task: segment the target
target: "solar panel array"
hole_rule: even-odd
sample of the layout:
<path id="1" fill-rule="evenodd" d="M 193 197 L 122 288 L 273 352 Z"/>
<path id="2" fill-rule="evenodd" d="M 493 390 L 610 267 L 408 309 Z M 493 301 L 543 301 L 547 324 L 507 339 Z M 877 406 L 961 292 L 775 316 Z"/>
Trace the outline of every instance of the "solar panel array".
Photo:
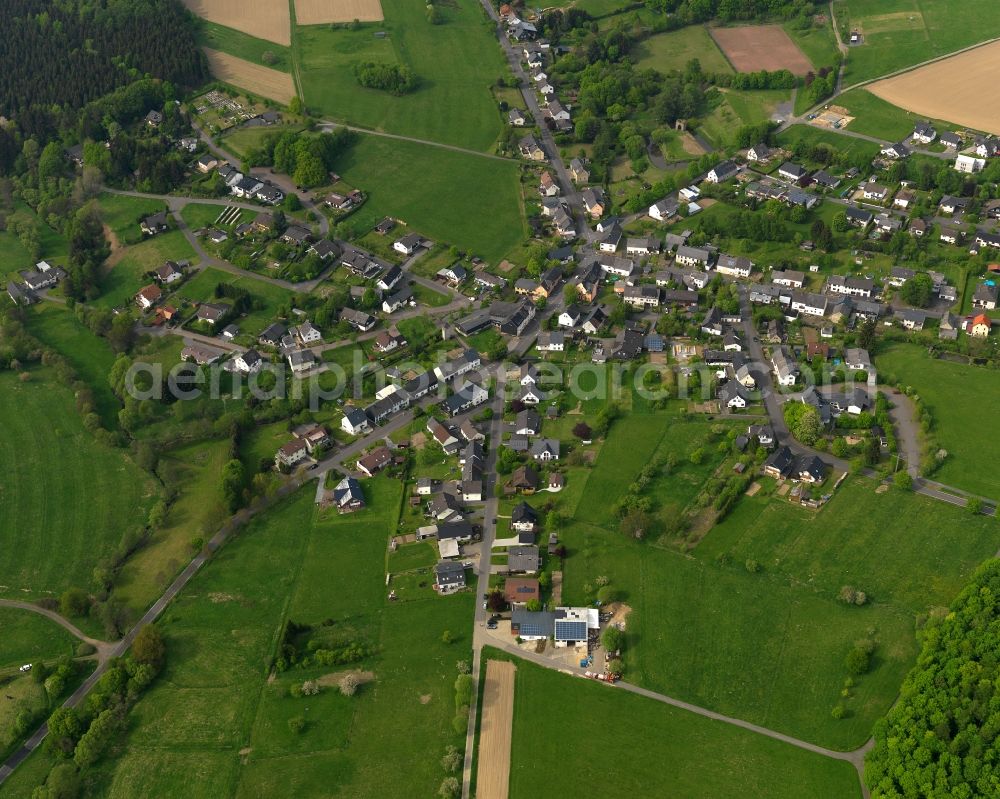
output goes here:
<path id="1" fill-rule="evenodd" d="M 566 621 L 556 620 L 555 625 L 555 636 L 557 640 L 570 641 L 587 641 L 587 623 L 584 621 Z"/>

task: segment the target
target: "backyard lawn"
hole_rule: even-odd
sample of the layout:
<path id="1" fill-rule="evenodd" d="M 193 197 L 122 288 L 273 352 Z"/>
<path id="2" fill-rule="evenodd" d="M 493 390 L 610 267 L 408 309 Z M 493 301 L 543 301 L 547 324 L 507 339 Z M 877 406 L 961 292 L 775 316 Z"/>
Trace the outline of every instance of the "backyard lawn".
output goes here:
<path id="1" fill-rule="evenodd" d="M 108 267 L 101 282 L 102 293 L 95 304 L 108 308 L 123 307 L 133 305 L 133 296 L 144 286 L 152 282 L 149 272 L 163 265 L 165 261 L 196 260 L 196 254 L 180 230 L 173 230 L 155 236 L 129 247 L 118 260 Z"/>
<path id="2" fill-rule="evenodd" d="M 939 446 L 948 452 L 948 457 L 931 479 L 995 499 L 1000 499 L 1000 477 L 995 470 L 982 466 L 1000 455 L 1000 446 L 995 436 L 983 435 L 983 421 L 997 418 L 1000 408 L 1000 371 L 929 358 L 924 348 L 916 345 L 896 344 L 876 356 L 876 364 L 881 373 L 898 379 L 903 386 L 911 386 L 928 408 L 934 420 L 934 430 Z"/>
<path id="3" fill-rule="evenodd" d="M 564 675 L 518 659 L 514 695 L 514 718 L 510 786 L 510 799 L 541 799 L 545 797 L 589 795 L 599 783 L 601 797 L 620 799 L 651 795 L 701 799 L 738 795 L 760 799 L 796 799 L 807 796 L 817 799 L 844 799 L 861 796 L 857 774 L 850 764 L 817 755 L 732 726 L 721 724 L 664 704 L 589 681 Z M 538 763 L 559 764 L 558 768 L 538 768 Z M 599 733 L 588 733 L 599 719 Z"/>
<path id="4" fill-rule="evenodd" d="M 93 568 L 117 547 L 126 529 L 142 526 L 157 492 L 151 480 L 118 450 L 99 443 L 85 430 L 68 387 L 58 384 L 51 370 L 35 369 L 26 383 L 11 373 L 0 374 L 0 419 L 4 419 L 4 435 L 0 437 L 0 472 L 5 475 L 0 486 L 0 528 L 6 535 L 0 553 L 0 595 L 25 599 L 57 595 L 70 586 L 90 588 Z"/>
<path id="5" fill-rule="evenodd" d="M 427 23 L 425 6 L 398 0 L 382 0 L 384 22 L 359 24 L 353 31 L 345 27 L 313 26 L 297 28 L 294 35 L 305 102 L 321 115 L 388 132 L 484 151 L 491 150 L 501 130 L 501 118 L 489 88 L 503 73 L 506 66 L 490 25 L 486 24 L 482 6 L 475 0 L 459 0 L 437 7 L 445 21 L 438 26 Z M 352 73 L 353 66 L 361 62 L 400 63 L 410 67 L 419 82 L 415 90 L 402 96 L 360 86 Z M 386 33 L 383 39 L 376 36 L 377 31 Z"/>
<path id="6" fill-rule="evenodd" d="M 230 302 L 225 298 L 217 298 L 215 294 L 216 285 L 226 284 L 246 289 L 258 305 L 245 316 L 236 320 L 243 334 L 248 334 L 254 337 L 276 320 L 278 308 L 289 304 L 293 294 L 284 288 L 250 277 L 228 273 L 212 267 L 207 267 L 183 283 L 171 296 L 177 299 L 183 299 L 194 302 Z"/>
<path id="7" fill-rule="evenodd" d="M 493 263 L 497 262 L 526 236 L 526 229 L 521 214 L 517 164 L 454 152 L 431 146 L 361 135 L 358 141 L 339 159 L 338 170 L 348 182 L 363 189 L 370 199 L 350 219 L 350 224 L 360 231 L 372 226 L 387 215 L 402 219 L 414 230 L 437 242 L 446 242 L 470 251 Z"/>

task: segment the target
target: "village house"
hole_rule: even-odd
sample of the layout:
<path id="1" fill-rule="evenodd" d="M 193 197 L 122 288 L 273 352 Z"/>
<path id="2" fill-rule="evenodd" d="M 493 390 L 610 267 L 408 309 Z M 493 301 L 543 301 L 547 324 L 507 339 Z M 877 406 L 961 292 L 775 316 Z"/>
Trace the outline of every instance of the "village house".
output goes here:
<path id="1" fill-rule="evenodd" d="M 738 166 L 732 161 L 727 160 L 721 162 L 712 168 L 707 174 L 705 178 L 707 182 L 716 184 L 725 182 L 735 176 L 739 170 Z"/>
<path id="2" fill-rule="evenodd" d="M 136 294 L 135 299 L 140 308 L 146 310 L 154 306 L 162 297 L 162 292 L 160 288 L 154 285 L 148 285 L 142 289 Z"/>
<path id="3" fill-rule="evenodd" d="M 574 182 L 579 184 L 589 182 L 590 178 L 590 172 L 583 161 L 578 158 L 573 158 L 569 165 L 569 173 Z"/>
<path id="4" fill-rule="evenodd" d="M 358 460 L 356 465 L 358 469 L 368 477 L 372 477 L 391 463 L 392 459 L 391 451 L 386 446 L 380 446 Z"/>
<path id="5" fill-rule="evenodd" d="M 436 564 L 434 568 L 434 588 L 440 595 L 449 595 L 465 589 L 466 585 L 464 564 L 457 562 L 443 561 Z"/>
<path id="6" fill-rule="evenodd" d="M 334 488 L 332 497 L 333 503 L 341 514 L 355 512 L 364 508 L 366 503 L 362 485 L 354 478 L 349 476 L 342 479 Z"/>
<path id="7" fill-rule="evenodd" d="M 145 235 L 155 235 L 166 231 L 169 227 L 166 211 L 161 211 L 142 220 L 140 224 L 141 232 Z"/>

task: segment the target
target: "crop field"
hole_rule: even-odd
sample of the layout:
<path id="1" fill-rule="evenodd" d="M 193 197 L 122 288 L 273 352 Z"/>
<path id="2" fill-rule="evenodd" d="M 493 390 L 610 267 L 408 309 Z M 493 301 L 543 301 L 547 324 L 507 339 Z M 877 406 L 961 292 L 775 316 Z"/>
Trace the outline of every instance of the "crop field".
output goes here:
<path id="1" fill-rule="evenodd" d="M 356 20 L 362 22 L 380 21 L 384 18 L 379 0 L 294 0 L 296 21 L 298 25 L 308 25 L 352 22 Z"/>
<path id="2" fill-rule="evenodd" d="M 204 20 L 199 23 L 197 41 L 201 46 L 225 53 L 255 63 L 264 64 L 265 53 L 272 62 L 265 65 L 272 69 L 288 72 L 292 67 L 292 48 L 249 35 L 238 30 Z"/>
<path id="3" fill-rule="evenodd" d="M 490 26 L 484 24 L 484 11 L 477 0 L 460 0 L 435 6 L 445 21 L 438 26 L 427 23 L 425 5 L 404 0 L 383 0 L 384 22 L 364 24 L 355 29 L 314 26 L 297 29 L 296 36 L 303 100 L 317 113 L 372 129 L 484 151 L 493 149 L 503 123 L 490 89 L 506 66 Z M 419 82 L 416 89 L 402 96 L 360 86 L 352 71 L 357 63 L 366 62 L 399 63 L 410 67 Z M 385 38 L 375 37 L 376 32 L 385 32 Z"/>
<path id="4" fill-rule="evenodd" d="M 486 754 L 479 758 L 476 785 L 478 799 L 507 799 L 510 776 L 515 677 L 516 671 L 515 664 L 509 661 L 488 660 L 486 666 L 481 714 L 479 720 L 480 737 L 479 741 L 480 751 Z"/>
<path id="5" fill-rule="evenodd" d="M 258 95 L 286 104 L 296 95 L 293 79 L 289 73 L 257 64 L 226 53 L 208 48 L 203 48 L 207 57 L 211 74 L 222 81 L 241 88 Z"/>
<path id="6" fill-rule="evenodd" d="M 974 567 L 998 548 L 1000 538 L 986 518 L 970 519 L 962 509 L 904 494 L 875 495 L 873 483 L 860 479 L 847 482 L 828 506 L 816 513 L 764 495 L 742 499 L 730 517 L 714 527 L 694 550 L 686 554 L 652 544 L 629 541 L 619 534 L 611 498 L 621 495 L 653 453 L 676 455 L 679 466 L 647 487 L 655 502 L 676 512 L 692 498 L 714 466 L 704 463 L 693 471 L 684 461 L 691 448 L 715 451 L 704 425 L 658 423 L 637 413 L 615 422 L 586 484 L 602 486 L 602 491 L 585 491 L 562 537 L 570 553 L 564 568 L 564 596 L 567 604 L 590 603 L 598 577 L 606 577 L 633 610 L 628 625 L 638 644 L 626 650 L 626 680 L 832 748 L 849 749 L 865 741 L 875 720 L 887 709 L 915 655 L 914 618 L 932 606 L 947 605 Z M 874 668 L 842 699 L 844 659 L 855 641 L 873 636 L 879 642 Z M 864 608 L 846 606 L 836 599 L 842 585 L 852 585 L 870 595 Z M 829 711 L 843 700 L 847 717 L 835 721 Z"/>
<path id="7" fill-rule="evenodd" d="M 665 72 L 671 70 L 683 70 L 691 59 L 698 59 L 703 70 L 708 73 L 732 73 L 732 68 L 704 26 L 700 25 L 692 25 L 677 30 L 655 34 L 637 43 L 631 53 L 635 60 L 637 68 L 644 69 L 652 68 Z"/>
<path id="8" fill-rule="evenodd" d="M 737 72 L 753 72 L 763 70 L 773 71 L 786 69 L 797 75 L 804 75 L 814 67 L 805 55 L 783 29 L 776 25 L 752 25 L 748 26 L 710 28 L 710 32 L 713 38 L 730 63 Z"/>
<path id="9" fill-rule="evenodd" d="M 873 84 L 869 88 L 874 95 L 891 104 L 925 117 L 945 119 L 971 128 L 996 134 L 1000 132 L 1000 42 L 995 42 Z"/>
<path id="10" fill-rule="evenodd" d="M 93 567 L 116 548 L 125 529 L 143 524 L 156 493 L 151 480 L 119 451 L 98 443 L 84 428 L 69 388 L 57 384 L 51 371 L 33 370 L 27 383 L 10 373 L 0 374 L 0 419 L 4 419 L 4 434 L 0 438 L 0 526 L 4 533 L 4 545 L 0 551 L 0 595 L 27 599 L 57 594 L 69 586 L 90 587 Z"/>
<path id="11" fill-rule="evenodd" d="M 375 797 L 434 794 L 443 776 L 438 762 L 448 744 L 460 745 L 463 738 L 453 731 L 455 661 L 470 656 L 466 629 L 474 598 L 470 595 L 440 598 L 425 588 L 424 599 L 394 604 L 387 603 L 384 576 L 388 536 L 397 524 L 401 484 L 381 479 L 364 482 L 370 509 L 349 516 L 323 515 L 314 509 L 312 490 L 304 490 L 255 520 L 213 558 L 172 605 L 161 622 L 170 654 L 165 674 L 135 708 L 122 757 L 103 761 L 96 776 L 99 795 L 124 799 L 138 794 L 163 796 L 183 794 L 193 799 L 271 795 Z M 286 620 L 313 625 L 314 635 L 327 642 L 356 641 L 369 651 L 361 661 L 341 666 L 298 665 L 268 676 L 280 629 Z M 337 691 L 338 674 L 346 668 L 371 672 L 371 679 L 351 698 Z M 326 686 L 317 696 L 292 697 L 289 688 L 314 679 Z M 443 643 L 443 631 L 452 630 L 458 641 Z M 300 718 L 305 728 L 297 733 L 288 722 Z"/>
<path id="12" fill-rule="evenodd" d="M 46 345 L 53 348 L 64 357 L 93 392 L 95 405 L 103 424 L 110 429 L 114 429 L 119 425 L 117 416 L 120 404 L 108 381 L 108 376 L 115 359 L 115 355 L 105 340 L 95 335 L 79 321 L 73 312 L 55 304 L 44 304 L 36 307 L 26 320 L 28 331 Z"/>
<path id="13" fill-rule="evenodd" d="M 852 28 L 859 28 L 864 36 L 864 45 L 850 47 L 844 78 L 845 86 L 864 80 L 880 77 L 900 69 L 1000 36 L 1000 19 L 991 0 L 878 0 L 846 0 L 836 3 L 836 17 L 845 40 Z M 986 85 L 984 81 L 966 80 L 967 83 Z"/>
<path id="14" fill-rule="evenodd" d="M 353 185 L 362 187 L 368 195 L 368 201 L 349 221 L 360 230 L 375 224 L 386 214 L 403 220 L 414 230 L 436 241 L 454 244 L 495 263 L 522 241 L 527 232 L 521 214 L 517 163 L 458 153 L 431 146 L 363 135 L 338 161 L 338 171 Z M 457 175 L 465 185 L 477 186 L 472 196 L 454 183 Z"/>
<path id="15" fill-rule="evenodd" d="M 911 386 L 929 410 L 934 420 L 934 433 L 940 447 L 947 451 L 948 457 L 931 478 L 950 485 L 996 499 L 1000 499 L 1000 477 L 994 469 L 983 468 L 983 463 L 1000 456 L 1000 445 L 995 437 L 982 435 L 982 420 L 995 418 L 1000 411 L 1000 373 L 990 369 L 930 358 L 922 347 L 900 344 L 891 347 L 877 356 L 876 361 L 880 373 L 899 378 L 904 385 Z M 953 390 L 954 386 L 962 386 L 961 392 Z"/>
<path id="16" fill-rule="evenodd" d="M 186 7 L 198 16 L 211 22 L 237 30 L 255 37 L 287 46 L 291 43 L 289 6 L 284 2 L 271 2 L 267 0 L 183 0 Z"/>
<path id="17" fill-rule="evenodd" d="M 759 799 L 853 799 L 861 796 L 857 774 L 849 763 L 824 757 L 732 726 L 719 723 L 625 691 L 548 670 L 534 664 L 518 660 L 515 688 L 514 736 L 510 790 L 510 799 L 541 799 L 554 796 L 584 796 L 593 794 L 595 784 L 600 784 L 600 796 L 611 799 L 651 796 L 650 786 L 656 786 L 655 796 L 706 799 L 741 796 Z M 585 734 L 593 728 L 598 719 L 601 734 Z M 538 763 L 558 764 L 559 768 L 537 768 Z M 642 746 L 635 745 L 640 730 Z"/>

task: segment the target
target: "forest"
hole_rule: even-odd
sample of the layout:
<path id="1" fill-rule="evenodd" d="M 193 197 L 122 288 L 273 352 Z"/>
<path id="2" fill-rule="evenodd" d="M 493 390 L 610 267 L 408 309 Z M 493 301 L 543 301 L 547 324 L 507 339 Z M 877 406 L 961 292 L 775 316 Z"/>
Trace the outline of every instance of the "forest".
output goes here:
<path id="1" fill-rule="evenodd" d="M 177 0 L 68 0 L 56 4 L 42 0 L 0 0 L 0 12 L 5 23 L 0 28 L 0 115 L 14 118 L 25 135 L 48 131 L 74 119 L 73 112 L 116 89 L 147 75 L 180 86 L 193 86 L 207 79 L 206 58 L 195 44 L 193 19 Z"/>
<path id="2" fill-rule="evenodd" d="M 953 604 L 950 613 L 936 613 L 922 630 L 922 649 L 916 665 L 905 680 L 899 701 L 875 727 L 875 746 L 866 759 L 865 777 L 874 799 L 902 797 L 995 797 L 1000 789 L 997 738 L 1000 724 L 996 706 L 1000 698 L 996 685 L 1000 656 L 1000 561 L 994 559 L 983 566 Z"/>

